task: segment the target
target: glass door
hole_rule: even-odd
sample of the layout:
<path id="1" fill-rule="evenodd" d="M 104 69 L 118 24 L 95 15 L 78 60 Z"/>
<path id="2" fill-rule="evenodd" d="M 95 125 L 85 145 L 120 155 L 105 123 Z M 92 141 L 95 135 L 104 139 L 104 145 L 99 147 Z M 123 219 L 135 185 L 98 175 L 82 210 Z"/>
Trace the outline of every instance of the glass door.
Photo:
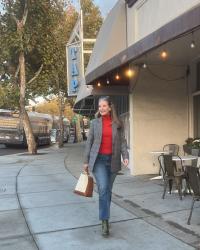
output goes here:
<path id="1" fill-rule="evenodd" d="M 196 138 L 200 138 L 200 95 L 197 95 L 193 97 L 194 108 L 193 113 L 194 111 L 193 115 L 194 113 L 194 137 Z"/>

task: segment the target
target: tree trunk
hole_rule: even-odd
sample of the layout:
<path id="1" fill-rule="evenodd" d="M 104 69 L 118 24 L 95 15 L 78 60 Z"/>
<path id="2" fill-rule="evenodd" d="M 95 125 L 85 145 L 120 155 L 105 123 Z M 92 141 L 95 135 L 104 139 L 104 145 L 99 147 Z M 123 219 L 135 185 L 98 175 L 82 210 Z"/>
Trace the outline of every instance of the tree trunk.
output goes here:
<path id="1" fill-rule="evenodd" d="M 81 142 L 83 140 L 81 132 L 80 119 L 80 117 L 81 116 L 77 115 L 76 130 L 76 132 L 77 142 Z"/>
<path id="2" fill-rule="evenodd" d="M 25 52 L 21 51 L 19 57 L 20 75 L 20 103 L 19 101 L 20 107 L 20 111 L 23 121 L 23 125 L 25 133 L 28 146 L 28 152 L 32 154 L 37 154 L 37 147 L 30 122 L 28 115 L 25 109 L 25 93 L 26 87 L 25 68 L 25 60 L 24 53 Z"/>
<path id="3" fill-rule="evenodd" d="M 64 130 L 63 123 L 63 112 L 62 97 L 63 96 L 59 95 L 59 101 L 58 99 L 59 105 L 59 128 L 60 132 L 59 135 L 59 145 L 58 143 L 59 148 L 63 147 L 64 144 L 63 143 Z"/>

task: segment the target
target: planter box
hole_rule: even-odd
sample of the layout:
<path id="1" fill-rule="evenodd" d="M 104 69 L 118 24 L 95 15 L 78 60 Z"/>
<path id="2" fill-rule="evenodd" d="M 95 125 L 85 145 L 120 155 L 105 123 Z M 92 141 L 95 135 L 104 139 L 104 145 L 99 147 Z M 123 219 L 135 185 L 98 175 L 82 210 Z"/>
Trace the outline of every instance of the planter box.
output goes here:
<path id="1" fill-rule="evenodd" d="M 189 144 L 184 144 L 183 147 L 183 151 L 187 154 L 191 155 L 192 153 L 192 146 L 188 145 Z"/>
<path id="2" fill-rule="evenodd" d="M 200 156 L 200 149 L 194 149 L 194 147 L 191 151 L 191 155 L 198 156 Z"/>

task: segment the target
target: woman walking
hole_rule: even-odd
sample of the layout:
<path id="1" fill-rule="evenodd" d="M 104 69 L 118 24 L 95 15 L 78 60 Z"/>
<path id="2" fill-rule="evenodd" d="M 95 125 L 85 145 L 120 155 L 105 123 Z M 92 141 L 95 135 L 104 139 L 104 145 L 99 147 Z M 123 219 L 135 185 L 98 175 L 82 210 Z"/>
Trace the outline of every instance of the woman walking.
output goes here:
<path id="1" fill-rule="evenodd" d="M 110 100 L 108 96 L 99 98 L 99 103 L 98 112 L 96 116 L 97 118 L 92 121 L 87 141 L 86 146 L 84 157 L 84 171 L 88 172 L 91 171 L 96 179 L 96 183 L 98 187 L 99 199 L 99 218 L 102 222 L 102 236 L 109 236 L 109 228 L 110 208 L 112 189 L 113 183 L 115 179 L 117 173 L 121 168 L 121 154 L 122 156 L 124 165 L 127 166 L 129 162 L 129 155 L 127 149 L 127 144 L 124 135 L 122 123 L 120 121 L 117 116 L 113 105 Z"/>

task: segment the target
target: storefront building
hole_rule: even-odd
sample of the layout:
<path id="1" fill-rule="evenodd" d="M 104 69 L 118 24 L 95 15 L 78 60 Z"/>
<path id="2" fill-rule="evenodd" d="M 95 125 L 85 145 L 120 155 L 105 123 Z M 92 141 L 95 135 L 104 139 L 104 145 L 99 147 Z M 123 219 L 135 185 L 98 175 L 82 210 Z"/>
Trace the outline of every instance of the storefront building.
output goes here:
<path id="1" fill-rule="evenodd" d="M 180 154 L 182 154 L 182 146 L 188 137 L 200 137 L 200 49 L 200 0 L 171 0 L 167 1 L 159 0 L 119 0 L 106 19 L 101 29 L 92 55 L 87 70 L 85 80 L 85 86 L 90 85 L 90 95 L 95 95 L 99 93 L 106 94 L 128 95 L 129 103 L 129 107 L 126 113 L 129 114 L 130 140 L 130 166 L 131 174 L 135 175 L 144 174 L 154 174 L 158 172 L 158 163 L 154 160 L 150 152 L 154 150 L 161 150 L 165 144 L 172 143 L 178 144 L 180 148 Z M 83 99 L 88 95 L 82 95 Z"/>

